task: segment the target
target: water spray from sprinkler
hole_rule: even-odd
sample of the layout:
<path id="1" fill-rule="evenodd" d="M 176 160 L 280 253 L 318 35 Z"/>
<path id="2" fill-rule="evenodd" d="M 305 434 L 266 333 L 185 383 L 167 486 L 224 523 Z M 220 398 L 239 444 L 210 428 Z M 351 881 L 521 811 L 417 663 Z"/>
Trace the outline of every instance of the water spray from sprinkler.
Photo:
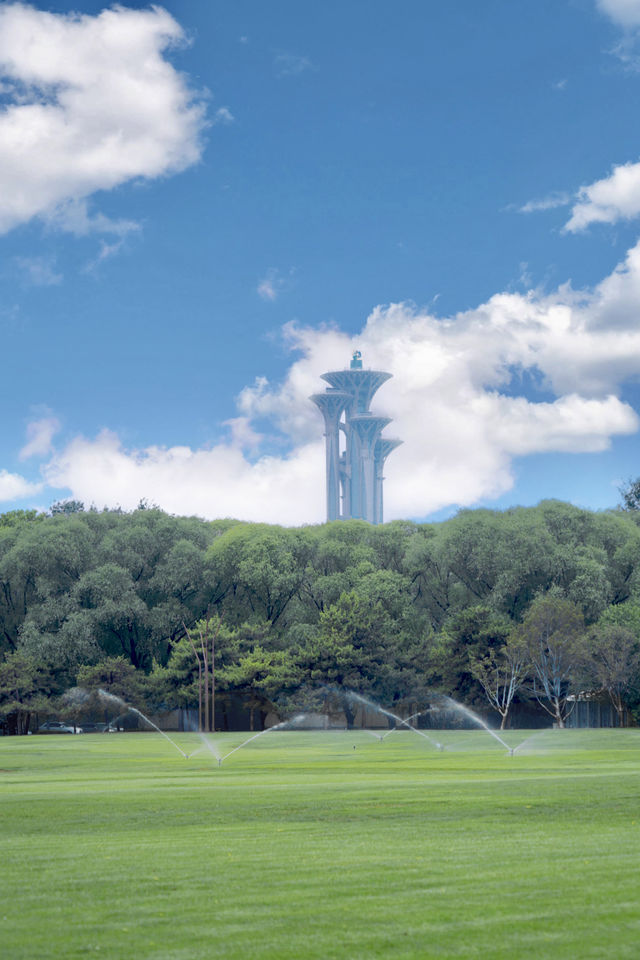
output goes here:
<path id="1" fill-rule="evenodd" d="M 475 713 L 469 708 L 464 705 L 459 703 L 452 698 L 446 695 L 442 695 L 442 699 L 455 710 L 461 713 L 483 729 L 498 742 L 508 751 L 511 749 L 508 744 Z"/>
<path id="2" fill-rule="evenodd" d="M 281 729 L 287 726 L 294 726 L 300 724 L 305 718 L 307 714 L 301 713 L 288 720 L 283 721 L 274 726 L 265 729 L 251 736 L 219 759 L 219 765 L 230 756 L 254 740 L 267 734 Z"/>
<path id="3" fill-rule="evenodd" d="M 422 737 L 430 742 L 434 747 L 438 747 L 438 743 L 434 739 L 424 732 L 412 726 L 410 722 L 402 718 L 374 702 L 352 691 L 348 692 L 349 698 L 354 700 L 391 718 L 397 723 L 411 731 L 415 734 Z"/>
<path id="4" fill-rule="evenodd" d="M 402 725 L 409 727 L 413 727 L 411 722 L 418 717 L 427 712 L 426 710 L 421 710 L 416 712 L 407 718 L 402 721 Z M 382 738 L 383 739 L 400 729 L 397 725 L 385 733 Z"/>
<path id="5" fill-rule="evenodd" d="M 163 731 L 151 720 L 139 710 L 127 703 L 119 697 L 100 688 L 98 692 L 101 698 L 106 701 L 124 707 L 126 711 L 134 713 L 155 730 L 159 733 L 177 750 L 182 754 L 185 759 L 188 759 L 188 756 L 176 742 Z"/>

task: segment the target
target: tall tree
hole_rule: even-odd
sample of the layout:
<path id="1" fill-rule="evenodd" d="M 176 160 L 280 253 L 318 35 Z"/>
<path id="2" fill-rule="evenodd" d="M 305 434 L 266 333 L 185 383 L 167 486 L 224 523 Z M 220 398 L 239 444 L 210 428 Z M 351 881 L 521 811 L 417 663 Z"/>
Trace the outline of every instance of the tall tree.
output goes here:
<path id="1" fill-rule="evenodd" d="M 222 626 L 222 615 L 212 618 L 208 612 L 205 618 L 197 622 L 191 631 L 184 625 L 185 633 L 190 644 L 197 663 L 198 672 L 199 730 L 211 732 L 215 730 L 216 653 L 215 645 Z"/>
<path id="2" fill-rule="evenodd" d="M 45 709 L 49 698 L 54 690 L 54 679 L 47 666 L 40 663 L 26 654 L 18 651 L 9 654 L 0 665 L 0 716 L 4 717 L 10 734 L 23 735 L 29 733 L 34 714 Z"/>
<path id="3" fill-rule="evenodd" d="M 625 700 L 628 694 L 640 681 L 640 639 L 628 628 L 616 624 L 603 622 L 596 625 L 590 630 L 588 646 L 590 674 L 597 689 L 605 691 L 616 711 L 621 726 L 625 724 Z"/>
<path id="4" fill-rule="evenodd" d="M 501 729 L 505 728 L 511 705 L 517 693 L 525 681 L 529 664 L 525 646 L 517 637 L 511 636 L 503 646 L 481 658 L 470 656 L 471 671 L 482 687 L 489 703 L 501 715 Z"/>
<path id="5" fill-rule="evenodd" d="M 573 679 L 584 669 L 585 653 L 585 631 L 583 615 L 577 606 L 556 592 L 550 592 L 535 598 L 518 631 L 518 637 L 525 647 L 531 665 L 533 694 L 541 705 L 553 718 L 559 728 L 565 727 L 567 718 L 573 708 L 568 699 Z"/>
<path id="6" fill-rule="evenodd" d="M 338 692 L 349 727 L 353 725 L 355 716 L 348 692 L 356 692 L 369 696 L 385 698 L 386 686 L 394 665 L 390 642 L 390 621 L 380 602 L 371 603 L 364 599 L 354 590 L 344 594 L 321 615 L 319 635 L 311 640 L 301 655 L 302 676 L 313 687 L 328 687 Z"/>
<path id="7" fill-rule="evenodd" d="M 504 645 L 512 628 L 512 621 L 485 603 L 463 608 L 450 615 L 443 628 L 436 637 L 432 655 L 432 665 L 440 688 L 461 701 L 470 704 L 483 702 L 483 691 L 477 677 L 471 669 L 471 663 L 483 660 Z"/>

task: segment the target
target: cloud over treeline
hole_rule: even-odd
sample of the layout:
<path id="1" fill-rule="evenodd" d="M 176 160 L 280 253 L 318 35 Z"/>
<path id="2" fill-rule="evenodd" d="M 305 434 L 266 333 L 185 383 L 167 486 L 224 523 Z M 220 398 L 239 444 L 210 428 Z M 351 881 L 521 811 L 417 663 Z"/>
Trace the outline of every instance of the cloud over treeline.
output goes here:
<path id="1" fill-rule="evenodd" d="M 386 433 L 404 440 L 386 464 L 385 517 L 421 517 L 450 504 L 468 505 L 505 493 L 513 484 L 513 458 L 548 452 L 598 452 L 606 449 L 614 436 L 634 433 L 640 424 L 632 407 L 620 399 L 621 385 L 640 374 L 640 338 L 636 307 L 640 293 L 640 244 L 593 290 L 576 290 L 567 284 L 552 292 L 499 293 L 474 309 L 446 318 L 404 302 L 375 308 L 355 337 L 336 329 L 288 325 L 283 332 L 293 358 L 284 379 L 274 385 L 262 378 L 240 392 L 230 440 L 206 449 L 154 447 L 136 451 L 125 449 L 116 434 L 105 429 L 93 438 L 77 437 L 54 453 L 42 467 L 47 484 L 84 501 L 133 508 L 142 496 L 175 513 L 196 513 L 205 517 L 230 516 L 290 524 L 321 521 L 324 516 L 323 425 L 308 395 L 323 389 L 322 372 L 347 366 L 353 348 L 361 349 L 366 366 L 390 371 L 394 378 L 382 387 L 372 407 L 394 418 Z M 280 444 L 286 439 L 286 454 L 265 433 L 264 424 L 270 422 Z"/>

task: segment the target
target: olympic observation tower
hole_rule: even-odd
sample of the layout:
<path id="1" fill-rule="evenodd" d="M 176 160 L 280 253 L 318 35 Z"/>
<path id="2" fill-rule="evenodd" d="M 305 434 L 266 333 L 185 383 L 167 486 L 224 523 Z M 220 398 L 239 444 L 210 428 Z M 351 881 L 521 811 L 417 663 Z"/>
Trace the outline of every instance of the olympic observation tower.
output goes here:
<path id="1" fill-rule="evenodd" d="M 309 397 L 319 408 L 325 420 L 327 521 L 356 518 L 375 524 L 383 523 L 383 467 L 388 456 L 402 441 L 381 436 L 382 430 L 391 422 L 390 418 L 373 415 L 368 409 L 374 394 L 392 375 L 386 372 L 363 369 L 360 351 L 355 351 L 349 369 L 327 372 L 321 376 L 330 386 L 323 392 Z"/>

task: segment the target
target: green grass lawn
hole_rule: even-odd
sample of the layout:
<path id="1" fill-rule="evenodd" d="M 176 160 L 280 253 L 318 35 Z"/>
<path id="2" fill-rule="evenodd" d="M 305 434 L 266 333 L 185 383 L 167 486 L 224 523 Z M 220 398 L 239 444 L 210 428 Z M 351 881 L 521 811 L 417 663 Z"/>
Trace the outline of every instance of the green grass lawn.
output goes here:
<path id="1" fill-rule="evenodd" d="M 262 736 L 218 765 L 206 749 L 186 760 L 165 740 L 153 733 L 0 739 L 0 947 L 9 960 L 71 960 L 97 955 L 116 960 L 197 960 L 201 958 L 318 958 L 481 958 L 485 960 L 634 958 L 640 954 L 640 730 L 550 731 L 536 734 L 512 757 L 482 731 L 443 732 L 444 753 L 410 732 L 395 733 L 381 742 L 363 732 L 276 732 Z M 222 754 L 242 742 L 242 734 L 216 735 Z M 203 746 L 196 735 L 174 735 L 187 754 Z M 513 730 L 504 736 L 514 746 L 529 734 Z"/>

